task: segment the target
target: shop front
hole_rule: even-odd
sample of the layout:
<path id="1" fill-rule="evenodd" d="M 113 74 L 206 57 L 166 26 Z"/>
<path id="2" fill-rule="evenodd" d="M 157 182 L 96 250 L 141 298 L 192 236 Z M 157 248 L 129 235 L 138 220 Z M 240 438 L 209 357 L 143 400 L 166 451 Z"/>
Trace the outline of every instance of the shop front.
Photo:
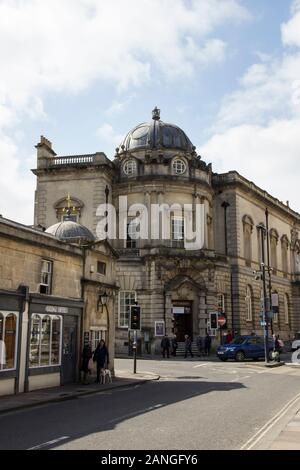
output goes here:
<path id="1" fill-rule="evenodd" d="M 78 380 L 80 353 L 80 335 L 82 316 L 83 303 L 80 301 L 71 301 L 66 299 L 54 298 L 47 298 L 38 294 L 30 296 L 29 321 L 28 349 L 26 377 L 25 382 L 27 391 L 53 386 L 57 386 L 72 383 Z"/>
<path id="2" fill-rule="evenodd" d="M 71 383 L 78 380 L 80 353 L 80 337 L 83 307 L 83 302 L 38 294 L 28 294 L 28 288 L 22 285 L 17 291 L 6 291 L 0 290 L 0 396 L 14 394 Z"/>

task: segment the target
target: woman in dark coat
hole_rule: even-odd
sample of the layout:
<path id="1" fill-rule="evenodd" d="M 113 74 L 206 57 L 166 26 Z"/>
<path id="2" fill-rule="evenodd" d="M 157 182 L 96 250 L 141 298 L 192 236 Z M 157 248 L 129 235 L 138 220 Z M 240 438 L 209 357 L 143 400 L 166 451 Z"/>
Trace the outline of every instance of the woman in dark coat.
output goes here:
<path id="1" fill-rule="evenodd" d="M 106 368 L 109 362 L 109 353 L 104 340 L 101 340 L 98 344 L 94 353 L 93 360 L 93 361 L 97 363 L 97 378 L 95 382 L 99 383 L 100 381 L 100 375 L 101 369 L 105 368 L 106 365 Z"/>
<path id="2" fill-rule="evenodd" d="M 92 352 L 91 348 L 89 344 L 88 344 L 84 346 L 82 354 L 81 369 L 80 369 L 83 373 L 83 383 L 86 384 L 87 384 L 87 375 L 89 371 L 88 367 L 89 361 L 92 357 Z"/>

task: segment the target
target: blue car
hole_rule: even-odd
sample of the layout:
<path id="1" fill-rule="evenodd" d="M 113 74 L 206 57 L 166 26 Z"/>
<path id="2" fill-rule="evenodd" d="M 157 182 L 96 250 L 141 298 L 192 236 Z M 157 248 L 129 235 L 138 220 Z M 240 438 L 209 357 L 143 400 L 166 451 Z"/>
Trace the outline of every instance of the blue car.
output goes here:
<path id="1" fill-rule="evenodd" d="M 234 359 L 240 362 L 246 359 L 254 359 L 252 360 L 263 358 L 265 357 L 264 342 L 264 338 L 259 336 L 255 336 L 239 336 L 234 339 L 231 343 L 223 345 L 218 347 L 216 352 L 219 359 L 223 361 L 230 359 Z M 269 358 L 271 358 L 271 354 L 273 350 L 273 343 L 270 339 L 268 348 L 269 352 Z"/>

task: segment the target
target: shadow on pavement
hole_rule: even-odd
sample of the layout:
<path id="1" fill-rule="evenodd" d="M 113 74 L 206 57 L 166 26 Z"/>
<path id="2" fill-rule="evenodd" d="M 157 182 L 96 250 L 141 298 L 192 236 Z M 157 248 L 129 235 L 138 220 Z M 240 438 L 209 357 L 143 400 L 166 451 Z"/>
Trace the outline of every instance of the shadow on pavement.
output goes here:
<path id="1" fill-rule="evenodd" d="M 152 411 L 202 395 L 210 393 L 214 391 L 228 393 L 235 390 L 246 388 L 242 383 L 197 381 L 198 377 L 194 381 L 188 380 L 161 382 L 149 382 L 144 385 L 138 385 L 127 390 L 121 389 L 90 396 L 56 404 L 52 404 L 16 413 L 11 413 L 0 417 L 0 449 L 27 449 L 45 443 L 63 436 L 69 436 L 63 442 L 45 445 L 44 449 L 50 449 L 89 435 L 113 430 L 119 424 L 132 418 L 147 414 Z"/>

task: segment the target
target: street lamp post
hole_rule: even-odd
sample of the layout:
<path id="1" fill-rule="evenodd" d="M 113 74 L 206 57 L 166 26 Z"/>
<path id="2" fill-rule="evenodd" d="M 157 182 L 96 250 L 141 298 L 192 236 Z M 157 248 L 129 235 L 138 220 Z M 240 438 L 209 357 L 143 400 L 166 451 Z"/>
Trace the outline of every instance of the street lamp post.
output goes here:
<path id="1" fill-rule="evenodd" d="M 266 223 L 267 244 L 267 257 L 268 277 L 268 285 L 269 297 L 269 301 L 270 311 L 272 308 L 272 283 L 271 274 L 272 270 L 270 264 L 270 259 L 269 238 L 269 212 L 267 207 L 265 211 Z M 274 331 L 273 330 L 273 322 L 272 317 L 270 322 L 271 328 L 271 333 L 273 336 Z"/>
<path id="2" fill-rule="evenodd" d="M 268 363 L 269 361 L 269 349 L 268 332 L 267 303 L 267 298 L 266 281 L 265 258 L 265 247 L 264 240 L 266 229 L 261 223 L 257 228 L 261 231 L 261 253 L 262 257 L 261 261 L 263 289 L 264 300 L 263 305 L 263 314 L 264 336 L 264 342 L 265 358 L 265 362 Z"/>

